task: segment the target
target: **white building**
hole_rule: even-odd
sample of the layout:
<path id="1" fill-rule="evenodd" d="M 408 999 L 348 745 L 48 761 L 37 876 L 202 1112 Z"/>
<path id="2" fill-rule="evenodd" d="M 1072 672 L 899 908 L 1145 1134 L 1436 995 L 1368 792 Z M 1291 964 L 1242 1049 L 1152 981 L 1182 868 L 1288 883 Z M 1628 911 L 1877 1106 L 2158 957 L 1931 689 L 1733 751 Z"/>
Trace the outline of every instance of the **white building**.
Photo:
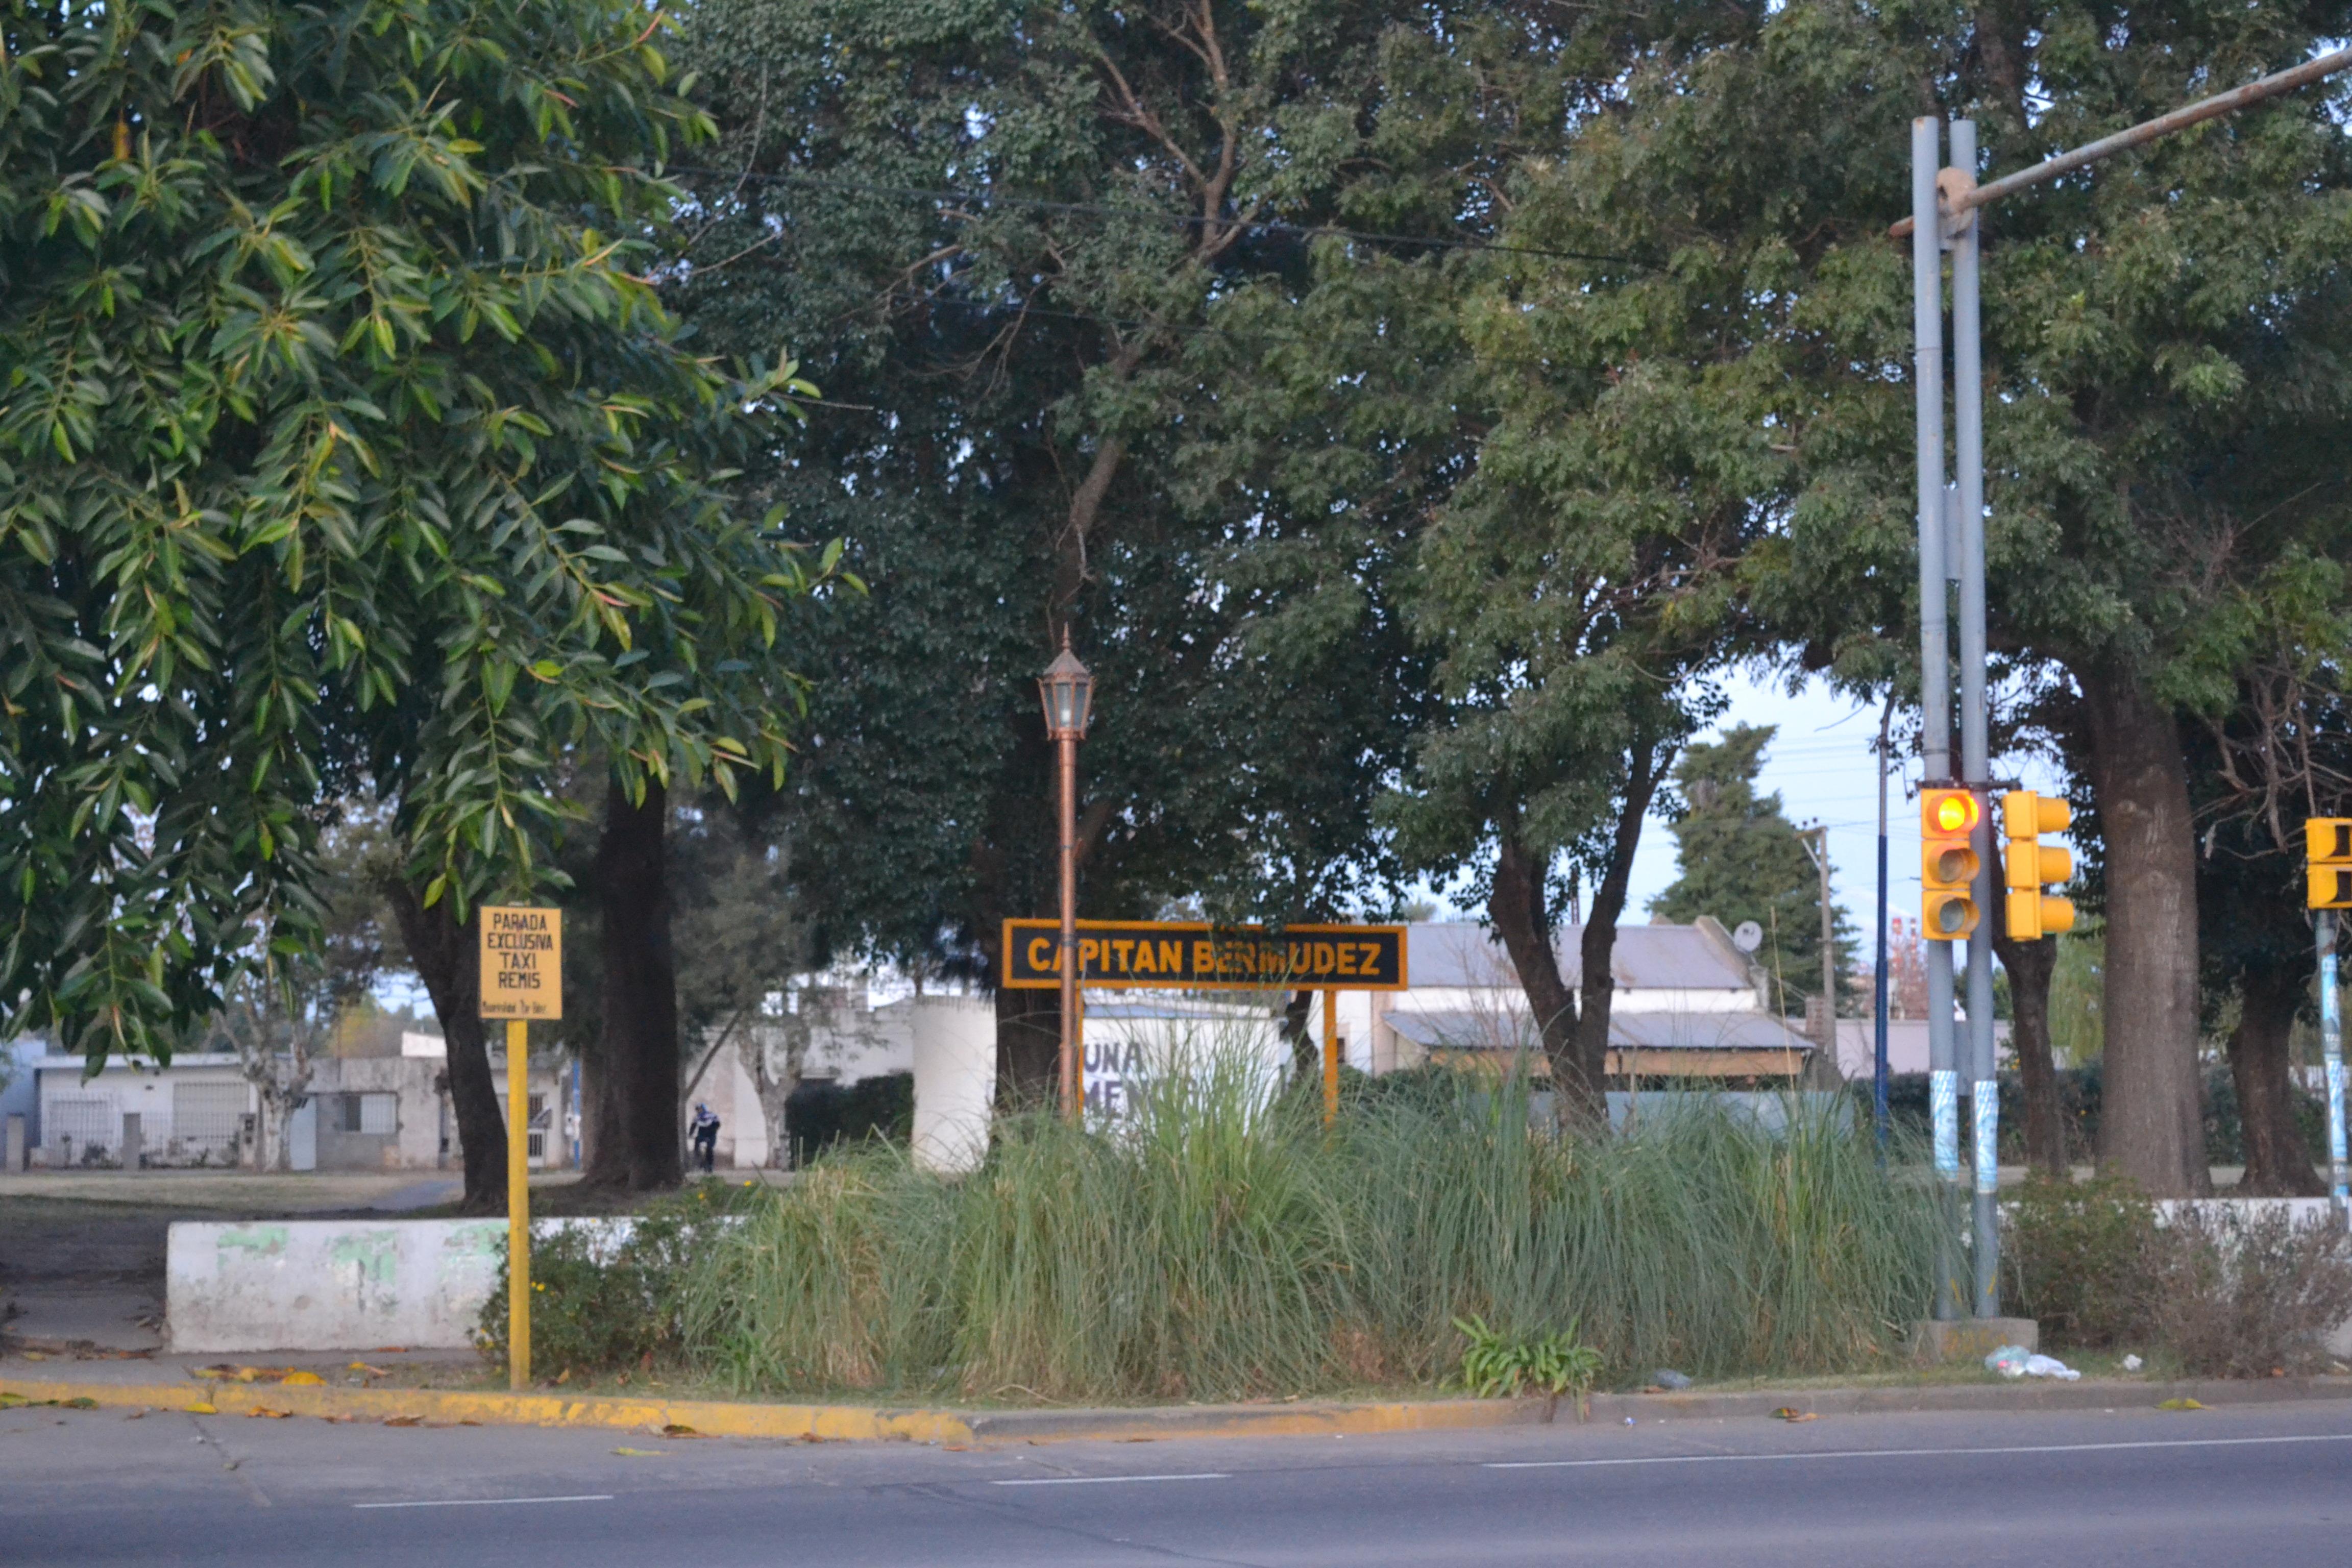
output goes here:
<path id="1" fill-rule="evenodd" d="M 1794 1077 L 1803 1072 L 1815 1043 L 1769 1008 L 1769 978 L 1712 918 L 1687 924 L 1625 925 L 1615 933 L 1609 1073 L 1651 1077 Z M 1339 991 L 1338 1030 L 1349 1065 L 1375 1074 L 1471 1054 L 1533 1048 L 1537 1039 L 1525 996 L 1507 954 L 1488 927 L 1473 922 L 1427 922 L 1408 927 L 1406 991 Z M 1572 993 L 1581 990 L 1581 926 L 1564 925 L 1554 935 L 1562 979 Z M 1322 996 L 1318 994 L 1310 1026 L 1320 1039 Z"/>
<path id="2" fill-rule="evenodd" d="M 236 1055 L 180 1054 L 168 1068 L 115 1058 L 95 1077 L 84 1079 L 85 1062 L 79 1056 L 42 1055 L 30 1062 L 38 1104 L 37 1142 L 29 1152 L 32 1163 L 52 1167 L 121 1166 L 127 1150 L 135 1145 L 142 1164 L 236 1166 L 251 1159 L 259 1107 L 257 1093 L 244 1077 Z"/>

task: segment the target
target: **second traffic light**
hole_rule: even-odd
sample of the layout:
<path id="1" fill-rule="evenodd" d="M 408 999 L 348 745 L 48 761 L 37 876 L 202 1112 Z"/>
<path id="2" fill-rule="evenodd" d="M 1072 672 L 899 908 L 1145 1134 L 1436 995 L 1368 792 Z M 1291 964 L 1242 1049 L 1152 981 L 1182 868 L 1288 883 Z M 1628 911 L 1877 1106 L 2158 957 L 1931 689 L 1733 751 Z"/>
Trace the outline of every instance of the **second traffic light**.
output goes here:
<path id="1" fill-rule="evenodd" d="M 1969 837 L 1980 820 L 1980 807 L 1975 795 L 1965 789 L 1928 788 L 1921 793 L 1922 873 L 1922 934 L 1927 940 L 1949 942 L 1965 938 L 1973 932 L 1980 917 L 1972 888 L 1980 862 Z"/>
<path id="2" fill-rule="evenodd" d="M 2352 908 L 2352 818 L 2310 818 L 2305 821 L 2307 871 L 2307 907 L 2315 910 Z"/>
<path id="3" fill-rule="evenodd" d="M 2073 930 L 2076 914 L 2070 900 L 2042 892 L 2042 887 L 2070 879 L 2074 867 L 2069 849 L 2040 845 L 2040 835 L 2065 830 L 2071 824 L 2071 806 L 2064 801 L 2042 796 L 2032 791 L 2015 790 L 2005 793 L 2001 801 L 2006 873 L 2005 931 L 2011 941 L 2036 940 Z"/>

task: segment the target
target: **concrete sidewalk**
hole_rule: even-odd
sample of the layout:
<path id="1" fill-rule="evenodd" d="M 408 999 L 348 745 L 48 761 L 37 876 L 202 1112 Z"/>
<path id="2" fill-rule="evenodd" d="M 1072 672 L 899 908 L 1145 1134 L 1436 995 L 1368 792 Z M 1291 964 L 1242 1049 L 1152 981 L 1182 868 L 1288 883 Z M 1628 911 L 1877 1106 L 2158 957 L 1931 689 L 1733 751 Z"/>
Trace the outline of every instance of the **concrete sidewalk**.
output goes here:
<path id="1" fill-rule="evenodd" d="M 280 1412 L 339 1421 L 572 1426 L 641 1431 L 677 1427 L 702 1435 L 824 1441 L 915 1441 L 951 1445 L 1435 1432 L 1578 1421 L 1572 1402 L 1451 1398 L 1381 1401 L 1299 1401 L 1128 1408 L 996 1409 L 814 1404 L 384 1387 L 350 1367 L 353 1360 L 382 1368 L 475 1367 L 472 1357 L 386 1351 L 239 1358 L 181 1355 L 103 1361 L 0 1360 L 0 1394 L 37 1401 L 89 1401 L 97 1406 L 182 1409 L 206 1404 L 222 1415 Z M 2352 1376 L 2232 1381 L 2105 1379 L 2064 1383 L 1913 1384 L 1592 1395 L 1585 1417 L 1593 1426 L 1769 1417 L 1784 1409 L 1821 1415 L 1927 1412 L 2005 1413 L 2140 1409 L 2183 1398 L 2210 1406 L 2352 1399 Z M 226 1365 L 259 1369 L 253 1382 L 197 1378 L 198 1367 Z M 318 1383 L 278 1381 L 289 1370 L 309 1373 Z"/>

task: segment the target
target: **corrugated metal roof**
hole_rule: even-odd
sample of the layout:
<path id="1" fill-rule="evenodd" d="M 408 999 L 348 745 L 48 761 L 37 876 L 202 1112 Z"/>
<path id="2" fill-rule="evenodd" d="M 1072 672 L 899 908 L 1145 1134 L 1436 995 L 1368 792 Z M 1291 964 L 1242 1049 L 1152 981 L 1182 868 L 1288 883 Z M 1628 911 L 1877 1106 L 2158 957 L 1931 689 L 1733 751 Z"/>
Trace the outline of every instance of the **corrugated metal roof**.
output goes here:
<path id="1" fill-rule="evenodd" d="M 1619 988 L 1751 990 L 1752 983 L 1745 959 L 1695 924 L 1624 925 L 1618 930 L 1612 957 L 1612 976 Z M 1465 922 L 1426 922 L 1408 928 L 1409 980 L 1413 987 L 1474 988 L 1516 988 L 1517 977 L 1501 942 L 1483 923 Z M 1564 980 L 1572 988 L 1581 984 L 1580 925 L 1566 925 L 1555 932 L 1555 946 Z"/>
<path id="2" fill-rule="evenodd" d="M 1811 1050 L 1814 1043 L 1780 1019 L 1757 1013 L 1612 1013 L 1610 1044 L 1616 1048 L 1668 1049 Z M 1535 1045 L 1527 1017 L 1486 1012 L 1432 1010 L 1384 1012 L 1381 1020 L 1402 1037 L 1425 1048 L 1508 1050 Z"/>

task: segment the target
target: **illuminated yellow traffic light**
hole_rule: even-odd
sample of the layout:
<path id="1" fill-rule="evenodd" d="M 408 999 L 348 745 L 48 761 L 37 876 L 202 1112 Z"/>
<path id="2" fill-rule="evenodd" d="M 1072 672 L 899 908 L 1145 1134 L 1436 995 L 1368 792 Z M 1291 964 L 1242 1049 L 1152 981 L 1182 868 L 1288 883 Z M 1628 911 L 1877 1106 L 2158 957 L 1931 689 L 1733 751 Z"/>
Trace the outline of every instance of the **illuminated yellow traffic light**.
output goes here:
<path id="1" fill-rule="evenodd" d="M 2039 844 L 2041 835 L 2063 831 L 2071 825 L 2071 806 L 2062 800 L 2042 796 L 2032 791 L 2006 791 L 2001 801 L 2006 888 L 2005 925 L 2010 940 L 2035 940 L 2073 930 L 2076 915 L 2070 900 L 2042 892 L 2044 886 L 2068 881 L 2074 869 L 2070 850 Z"/>
<path id="2" fill-rule="evenodd" d="M 2305 829 L 2308 886 L 2307 907 L 2314 909 L 2352 908 L 2352 818 L 2306 818 Z"/>
<path id="3" fill-rule="evenodd" d="M 1980 863 L 1969 837 L 1979 822 L 1980 807 L 1975 796 L 1967 790 L 1929 788 L 1921 793 L 1923 934 L 1929 941 L 1955 941 L 1970 935 L 1980 918 L 1971 889 Z"/>

